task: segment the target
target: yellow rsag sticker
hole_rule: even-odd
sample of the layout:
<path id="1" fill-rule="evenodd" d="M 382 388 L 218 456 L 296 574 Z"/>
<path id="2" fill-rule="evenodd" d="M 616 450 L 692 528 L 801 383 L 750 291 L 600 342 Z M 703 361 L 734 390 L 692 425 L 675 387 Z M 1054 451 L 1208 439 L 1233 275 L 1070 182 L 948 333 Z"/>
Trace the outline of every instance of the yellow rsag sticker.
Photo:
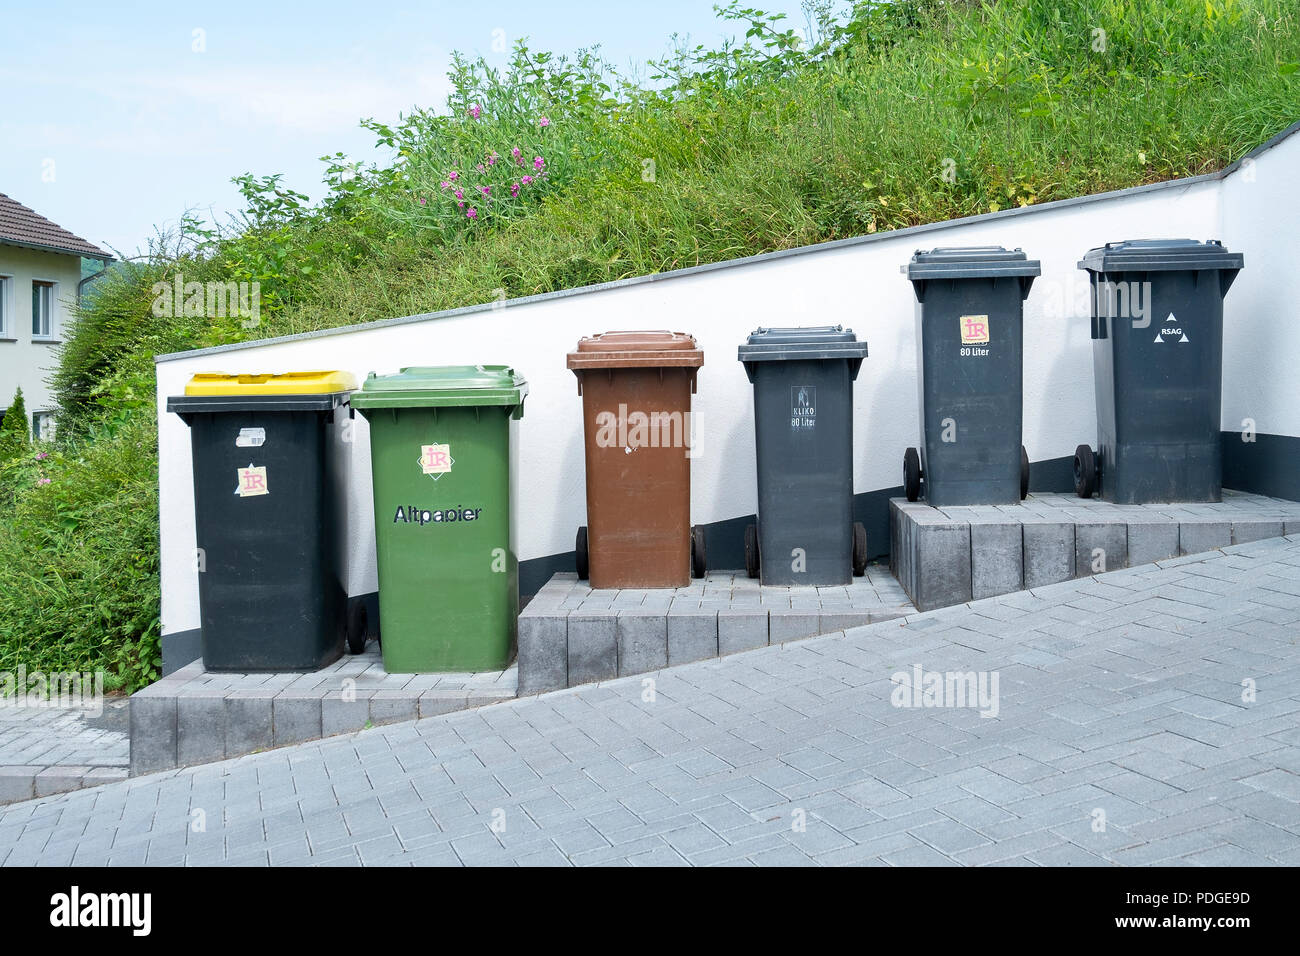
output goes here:
<path id="1" fill-rule="evenodd" d="M 254 466 L 250 463 L 249 467 L 237 469 L 238 483 L 236 494 L 241 497 L 257 496 L 269 494 L 267 479 L 267 468 L 263 466 Z"/>
<path id="2" fill-rule="evenodd" d="M 451 458 L 449 444 L 433 444 L 421 446 L 421 455 L 419 461 L 423 474 L 437 476 L 450 472 L 455 461 Z"/>
<path id="3" fill-rule="evenodd" d="M 965 315 L 960 317 L 959 321 L 961 336 L 961 343 L 966 344 L 981 344 L 990 342 L 989 329 L 989 315 Z"/>

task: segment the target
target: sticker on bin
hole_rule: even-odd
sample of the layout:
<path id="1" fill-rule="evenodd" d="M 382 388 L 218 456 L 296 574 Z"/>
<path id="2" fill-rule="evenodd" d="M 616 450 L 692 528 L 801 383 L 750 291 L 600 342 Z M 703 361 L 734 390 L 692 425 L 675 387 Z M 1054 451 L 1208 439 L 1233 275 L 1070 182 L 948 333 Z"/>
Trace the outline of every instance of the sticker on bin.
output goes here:
<path id="1" fill-rule="evenodd" d="M 260 427 L 253 428 L 241 428 L 235 442 L 237 447 L 261 447 L 265 442 L 265 429 Z"/>
<path id="2" fill-rule="evenodd" d="M 251 463 L 248 467 L 237 469 L 238 483 L 235 494 L 241 497 L 259 496 L 269 494 L 266 466 L 255 466 Z"/>
<path id="3" fill-rule="evenodd" d="M 962 344 L 980 344 L 989 343 L 990 339 L 989 330 L 989 315 L 962 315 L 959 320 Z"/>
<path id="4" fill-rule="evenodd" d="M 421 446 L 421 455 L 419 461 L 422 472 L 436 480 L 443 474 L 451 472 L 455 460 L 451 457 L 449 444 L 431 444 Z"/>
<path id="5" fill-rule="evenodd" d="M 816 386 L 791 386 L 791 427 L 797 429 L 806 429 L 816 427 Z"/>

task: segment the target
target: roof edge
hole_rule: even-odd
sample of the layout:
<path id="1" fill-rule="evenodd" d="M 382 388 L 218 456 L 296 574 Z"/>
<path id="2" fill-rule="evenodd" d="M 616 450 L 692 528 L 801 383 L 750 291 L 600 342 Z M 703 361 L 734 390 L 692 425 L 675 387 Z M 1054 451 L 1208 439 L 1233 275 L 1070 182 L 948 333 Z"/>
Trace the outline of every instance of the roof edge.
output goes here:
<path id="1" fill-rule="evenodd" d="M 47 252 L 97 260 L 105 262 L 117 261 L 115 257 L 101 250 L 96 254 L 91 254 L 81 250 L 75 250 L 64 247 L 28 242 L 0 237 L 0 245 L 29 249 L 36 251 Z"/>

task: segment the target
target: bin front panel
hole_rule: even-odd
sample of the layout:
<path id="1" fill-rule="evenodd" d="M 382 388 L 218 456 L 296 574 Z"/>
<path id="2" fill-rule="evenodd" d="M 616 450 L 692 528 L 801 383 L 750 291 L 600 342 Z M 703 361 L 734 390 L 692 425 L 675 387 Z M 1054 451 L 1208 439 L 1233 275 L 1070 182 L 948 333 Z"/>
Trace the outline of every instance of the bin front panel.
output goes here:
<path id="1" fill-rule="evenodd" d="M 382 647 L 385 670 L 395 673 L 503 670 L 514 651 L 518 605 L 518 566 L 511 533 L 510 457 L 512 428 L 509 408 L 499 406 L 465 407 L 370 408 L 369 412 Z"/>
<path id="2" fill-rule="evenodd" d="M 923 441 L 921 450 L 926 502 L 936 507 L 979 504 L 1014 504 L 1019 502 L 1022 422 L 1023 292 L 1020 277 L 932 279 L 918 308 L 919 383 Z"/>
<path id="3" fill-rule="evenodd" d="M 590 585 L 594 588 L 687 586 L 690 579 L 690 462 L 689 455 L 691 392 L 695 369 L 686 367 L 636 368 L 598 368 L 580 371 L 583 398 Z"/>
<path id="4" fill-rule="evenodd" d="M 754 381 L 760 573 L 762 583 L 786 586 L 836 586 L 852 582 L 853 420 L 851 361 L 843 359 L 753 362 L 751 372 Z"/>
<path id="5" fill-rule="evenodd" d="M 314 670 L 338 658 L 343 651 L 346 594 L 341 583 L 332 493 L 337 484 L 325 428 L 333 413 L 240 411 L 190 415 L 194 487 L 202 653 L 206 669 L 217 671 Z"/>
<path id="6" fill-rule="evenodd" d="M 1093 274 L 1094 283 L 1110 282 L 1094 293 L 1094 307 L 1105 319 L 1095 324 L 1106 337 L 1094 340 L 1094 366 L 1097 397 L 1102 499 L 1119 503 L 1220 501 L 1222 478 L 1221 439 L 1221 390 L 1223 303 L 1217 270 L 1132 273 Z M 1140 289 L 1150 282 L 1145 316 L 1118 307 L 1123 301 L 1105 291 L 1110 288 Z"/>

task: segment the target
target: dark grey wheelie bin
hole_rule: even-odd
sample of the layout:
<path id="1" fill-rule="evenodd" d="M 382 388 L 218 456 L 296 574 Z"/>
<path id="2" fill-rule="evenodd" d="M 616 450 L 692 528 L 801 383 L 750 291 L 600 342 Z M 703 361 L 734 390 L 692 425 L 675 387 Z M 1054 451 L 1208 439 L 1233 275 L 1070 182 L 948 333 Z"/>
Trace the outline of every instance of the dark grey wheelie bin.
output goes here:
<path id="1" fill-rule="evenodd" d="M 737 351 L 753 384 L 758 498 L 757 526 L 748 525 L 745 536 L 746 570 L 750 577 L 760 576 L 763 584 L 821 586 L 843 585 L 865 572 L 868 554 L 865 527 L 853 521 L 853 383 L 867 354 L 867 343 L 858 341 L 851 330 L 835 327 L 757 329 Z"/>
<path id="2" fill-rule="evenodd" d="M 922 438 L 921 449 L 907 448 L 904 457 L 904 489 L 908 501 L 916 501 L 923 491 L 927 502 L 934 507 L 985 504 L 1015 504 L 1028 492 L 1029 462 L 1022 442 L 1023 303 L 1035 278 L 1041 274 L 1040 264 L 1020 251 L 994 246 L 940 248 L 917 252 L 904 269 L 917 297 L 918 367 Z"/>
<path id="3" fill-rule="evenodd" d="M 1221 404 L 1223 299 L 1245 262 L 1241 253 L 1230 253 L 1217 240 L 1163 239 L 1122 241 L 1089 250 L 1077 265 L 1090 274 L 1092 290 L 1092 335 L 1099 446 L 1079 445 L 1074 458 L 1075 488 L 1080 497 L 1089 497 L 1097 490 L 1105 501 L 1127 504 L 1185 501 L 1216 502 L 1222 498 Z"/>
<path id="4" fill-rule="evenodd" d="M 342 655 L 349 622 L 338 535 L 345 519 L 346 477 L 336 465 L 334 450 L 344 440 L 341 423 L 349 417 L 348 396 L 357 385 L 350 373 L 333 371 L 257 375 L 195 374 L 182 395 L 170 396 L 166 406 L 189 426 L 191 435 L 202 657 L 206 670 L 231 672 L 311 671 L 329 664 Z"/>

